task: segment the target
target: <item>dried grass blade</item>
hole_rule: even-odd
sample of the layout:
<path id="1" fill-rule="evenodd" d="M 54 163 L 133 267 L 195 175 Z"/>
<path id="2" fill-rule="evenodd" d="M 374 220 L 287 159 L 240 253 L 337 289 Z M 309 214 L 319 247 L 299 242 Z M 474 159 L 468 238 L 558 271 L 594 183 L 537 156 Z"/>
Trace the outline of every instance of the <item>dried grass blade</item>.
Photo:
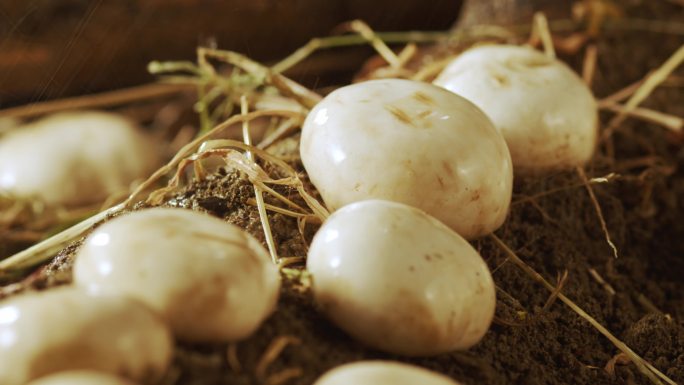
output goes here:
<path id="1" fill-rule="evenodd" d="M 250 150 L 254 152 L 254 154 L 267 161 L 277 166 L 287 174 L 294 178 L 292 181 L 288 181 L 287 185 L 295 186 L 302 197 L 313 212 L 317 216 L 323 221 L 329 216 L 329 211 L 317 200 L 306 191 L 296 171 L 289 165 L 281 159 L 261 149 L 255 147 L 247 146 L 244 143 L 227 139 L 215 141 L 224 145 L 241 149 L 245 151 Z M 268 181 L 268 183 L 273 183 L 277 181 Z M 268 192 L 271 193 L 272 189 Z"/>
<path id="2" fill-rule="evenodd" d="M 536 12 L 533 18 L 534 24 L 533 35 L 537 35 L 540 39 L 542 43 L 546 56 L 552 59 L 556 59 L 556 54 L 551 33 L 549 27 L 548 20 L 546 16 L 543 12 Z"/>
<path id="3" fill-rule="evenodd" d="M 92 226 L 104 219 L 109 215 L 118 211 L 124 208 L 124 204 L 119 204 L 97 214 L 67 229 L 4 260 L 0 261 L 0 274 L 16 271 L 31 267 L 44 262 L 50 258 L 69 243 L 85 234 Z"/>
<path id="4" fill-rule="evenodd" d="M 605 130 L 609 134 L 623 122 L 627 118 L 627 114 L 634 110 L 638 106 L 647 98 L 649 97 L 655 88 L 668 78 L 673 71 L 684 61 L 684 45 L 682 45 L 665 63 L 646 77 L 644 81 L 624 105 L 624 110 L 612 119 Z"/>
<path id="5" fill-rule="evenodd" d="M 0 110 L 0 118 L 9 117 L 20 118 L 24 118 L 42 115 L 72 109 L 98 108 L 109 107 L 147 100 L 171 96 L 184 92 L 194 90 L 193 85 L 183 84 L 174 84 L 152 83 L 139 86 L 97 94 L 67 98 L 44 102 L 30 104 L 22 106 L 4 109 Z"/>
<path id="6" fill-rule="evenodd" d="M 349 28 L 353 31 L 358 33 L 367 40 L 383 59 L 393 68 L 401 68 L 401 61 L 397 55 L 387 46 L 383 40 L 379 38 L 373 30 L 364 22 L 360 20 L 354 20 L 349 23 Z"/>
<path id="7" fill-rule="evenodd" d="M 290 97 L 296 100 L 303 106 L 310 109 L 319 102 L 323 97 L 298 83 L 245 56 L 235 52 L 210 49 L 201 47 L 197 49 L 198 61 L 204 66 L 210 67 L 206 59 L 211 58 L 236 66 L 253 75 L 263 77 L 269 83 L 275 87 L 285 96 Z"/>
<path id="8" fill-rule="evenodd" d="M 276 337 L 266 349 L 266 350 L 258 362 L 255 369 L 255 374 L 257 378 L 263 381 L 266 376 L 266 372 L 268 368 L 277 358 L 288 345 L 300 345 L 301 341 L 298 337 L 286 335 Z"/>
<path id="9" fill-rule="evenodd" d="M 608 244 L 612 250 L 615 258 L 617 259 L 619 257 L 617 248 L 612 240 L 600 206 L 594 192 L 589 180 L 586 175 L 582 167 L 577 167 L 576 170 L 589 195 L 598 217 L 602 230 L 604 233 L 606 240 Z"/>
<path id="10" fill-rule="evenodd" d="M 254 119 L 263 116 L 279 116 L 291 118 L 297 117 L 301 118 L 301 113 L 284 110 L 264 110 L 262 111 L 257 111 L 244 115 L 239 115 L 233 116 L 206 133 L 196 138 L 179 150 L 173 158 L 165 165 L 156 171 L 132 193 L 124 203 L 125 207 L 129 207 L 136 202 L 141 194 L 148 189 L 162 177 L 170 172 L 185 158 L 190 155 L 204 142 L 210 138 L 221 133 L 222 131 L 235 124 Z"/>
<path id="11" fill-rule="evenodd" d="M 590 88 L 592 87 L 594 77 L 596 69 L 598 54 L 598 49 L 596 45 L 592 44 L 587 47 L 585 53 L 582 69 L 582 78 L 586 85 Z"/>
<path id="12" fill-rule="evenodd" d="M 622 105 L 614 103 L 603 103 L 601 108 L 614 112 L 641 119 L 648 122 L 657 124 L 676 133 L 681 133 L 684 128 L 684 119 L 677 116 L 650 109 L 639 107 L 633 108 L 632 110 L 628 110 Z"/>
<path id="13" fill-rule="evenodd" d="M 276 247 L 265 206 L 262 192 L 257 184 L 253 184 L 254 192 L 257 204 L 257 208 L 259 213 L 260 219 L 271 258 L 273 263 L 277 264 L 279 260 Z M 242 124 L 243 138 L 245 145 L 250 146 L 252 145 L 249 129 L 249 121 L 245 120 Z M 244 117 L 248 112 L 248 105 L 246 95 L 241 95 L 241 113 Z M 255 161 L 254 156 L 251 151 L 246 151 L 246 155 L 249 161 L 258 167 Z"/>

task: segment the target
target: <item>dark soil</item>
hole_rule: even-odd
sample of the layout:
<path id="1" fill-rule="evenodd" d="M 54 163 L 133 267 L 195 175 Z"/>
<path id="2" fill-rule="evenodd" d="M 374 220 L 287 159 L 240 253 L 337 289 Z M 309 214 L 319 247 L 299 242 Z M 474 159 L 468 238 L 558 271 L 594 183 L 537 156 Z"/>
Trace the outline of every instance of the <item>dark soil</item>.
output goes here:
<path id="1" fill-rule="evenodd" d="M 567 271 L 562 292 L 675 382 L 684 383 L 684 225 L 684 156 L 681 140 L 659 126 L 628 119 L 614 135 L 615 155 L 608 157 L 603 146 L 586 172 L 590 178 L 615 173 L 619 175 L 607 183 L 592 185 L 619 257 L 615 258 L 603 232 L 596 211 L 582 182 L 574 171 L 538 178 L 517 178 L 510 218 L 496 234 L 547 280 L 554 282 Z M 617 348 L 560 301 L 548 302 L 550 293 L 515 266 L 491 241 L 485 239 L 475 242 L 493 272 L 498 289 L 496 321 L 482 342 L 472 349 L 428 358 L 404 359 L 368 349 L 348 337 L 318 313 L 304 279 L 293 270 L 284 275 L 284 285 L 278 309 L 252 337 L 233 346 L 241 367 L 229 364 L 228 345 L 178 345 L 172 370 L 168 374 L 164 384 L 202 385 L 275 383 L 311 385 L 324 371 L 343 363 L 362 359 L 385 358 L 410 362 L 445 373 L 465 384 L 611 384 L 646 384 L 650 381 L 620 356 Z M 607 95 L 639 79 L 658 66 L 684 42 L 684 37 L 639 31 L 604 36 L 598 41 L 599 63 L 594 89 L 598 97 Z M 169 199 L 166 205 L 204 211 L 241 226 L 263 241 L 263 235 L 256 208 L 247 202 L 253 195 L 252 185 L 237 172 L 229 168 L 188 186 Z M 30 287 L 40 288 L 70 281 L 69 266 L 78 242 L 63 251 L 52 263 L 21 283 L 4 287 L 1 296 Z M 281 256 L 305 256 L 307 240 L 298 233 L 295 221 L 279 214 L 270 216 Z M 645 102 L 645 106 L 684 117 L 684 92 L 678 87 L 661 87 Z M 684 21 L 684 7 L 654 0 L 631 11 L 642 17 Z M 283 337 L 295 338 L 262 373 L 257 373 L 257 363 L 272 342 Z M 297 166 L 295 141 L 280 147 L 281 154 L 290 154 Z M 582 61 L 576 57 L 568 58 L 575 66 Z M 601 116 L 604 123 L 613 115 Z"/>

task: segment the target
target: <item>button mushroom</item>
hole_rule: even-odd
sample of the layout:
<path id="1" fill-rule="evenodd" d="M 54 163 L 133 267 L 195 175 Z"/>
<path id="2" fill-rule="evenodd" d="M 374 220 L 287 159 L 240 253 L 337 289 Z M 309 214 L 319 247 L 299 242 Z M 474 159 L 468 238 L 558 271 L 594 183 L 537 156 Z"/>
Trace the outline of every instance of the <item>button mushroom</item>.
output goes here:
<path id="1" fill-rule="evenodd" d="M 307 266 L 313 277 L 313 291 L 316 301 L 327 316 L 342 329 L 365 344 L 383 351 L 409 356 L 428 356 L 470 347 L 478 342 L 487 331 L 493 318 L 495 305 L 495 292 L 493 280 L 485 262 L 467 241 L 440 222 L 419 210 L 403 204 L 386 201 L 372 200 L 350 204 L 332 214 L 315 236 L 308 253 Z"/>
<path id="2" fill-rule="evenodd" d="M 90 371 L 68 371 L 47 376 L 31 382 L 26 385 L 135 385 L 135 384 L 125 379 L 100 372 Z"/>
<path id="3" fill-rule="evenodd" d="M 512 193 L 512 168 L 510 156 L 504 140 L 484 113 L 467 100 L 443 89 L 427 83 L 396 79 L 387 79 L 362 82 L 338 89 L 330 94 L 311 111 L 304 122 L 301 143 L 301 157 L 306 170 L 328 207 L 334 210 L 346 204 L 367 199 L 385 199 L 415 206 L 434 216 L 468 239 L 488 234 L 500 226 L 506 217 Z"/>
<path id="4" fill-rule="evenodd" d="M 278 269 L 271 261 L 268 253 L 256 239 L 237 227 L 205 214 L 183 209 L 153 208 L 124 215 L 104 224 L 91 234 L 77 254 L 74 269 L 74 284 L 97 291 L 133 296 L 159 312 L 170 325 L 175 335 L 180 339 L 188 341 L 235 341 L 249 336 L 274 309 L 279 294 L 280 280 Z"/>
<path id="5" fill-rule="evenodd" d="M 445 376 L 417 366 L 396 362 L 386 361 L 362 361 L 340 366 L 333 369 L 327 372 L 314 383 L 314 385 L 424 385 L 459 385 L 458 383 Z"/>
<path id="6" fill-rule="evenodd" d="M 598 119 L 597 104 L 590 90 L 579 77 L 565 64 L 528 47 L 504 45 L 486 45 L 471 49 L 456 57 L 433 82 L 470 100 L 488 115 L 506 139 L 516 173 L 535 174 L 584 165 L 592 156 L 596 146 L 598 131 Z"/>
<path id="7" fill-rule="evenodd" d="M 113 194 L 127 192 L 132 181 L 146 176 L 156 166 L 158 159 L 153 143 L 139 131 L 132 122 L 118 115 L 101 112 L 70 112 L 57 114 L 27 125 L 14 128 L 0 138 L 0 192 L 17 199 L 37 200 L 49 205 L 74 206 L 101 201 Z"/>

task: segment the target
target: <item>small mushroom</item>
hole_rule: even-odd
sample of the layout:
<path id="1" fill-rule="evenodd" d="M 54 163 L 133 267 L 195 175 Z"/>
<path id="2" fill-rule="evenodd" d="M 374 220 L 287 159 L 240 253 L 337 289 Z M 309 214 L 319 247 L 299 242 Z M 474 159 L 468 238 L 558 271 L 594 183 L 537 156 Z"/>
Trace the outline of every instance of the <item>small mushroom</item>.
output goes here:
<path id="1" fill-rule="evenodd" d="M 460 236 L 434 218 L 415 208 L 395 202 L 372 200 L 350 204 L 333 213 L 314 237 L 308 254 L 307 269 L 312 273 L 314 297 L 324 313 L 338 326 L 363 343 L 386 352 L 409 356 L 427 356 L 471 347 L 483 337 L 492 322 L 495 306 L 495 292 L 493 280 L 486 264 L 474 248 Z"/>
<path id="2" fill-rule="evenodd" d="M 512 192 L 512 164 L 504 139 L 481 110 L 467 100 L 441 88 L 427 83 L 397 79 L 367 81 L 343 87 L 331 93 L 313 108 L 303 125 L 300 151 L 303 164 L 312 182 L 317 188 L 328 207 L 333 210 L 350 203 L 370 199 L 381 199 L 401 202 L 421 209 L 440 220 L 468 239 L 491 233 L 502 224 L 507 214 Z"/>
<path id="3" fill-rule="evenodd" d="M 459 385 L 459 383 L 441 374 L 416 366 L 397 362 L 387 361 L 360 361 L 354 363 L 342 365 L 327 372 L 314 383 L 314 385 Z"/>
<path id="4" fill-rule="evenodd" d="M 164 373 L 171 360 L 173 344 L 170 332 L 158 316 L 141 303 L 124 297 L 95 295 L 73 287 L 63 287 L 46 291 L 19 295 L 0 302 L 0 385 L 22 385 L 31 380 L 50 374 L 67 370 L 90 369 L 120 375 L 137 380 L 156 380 Z"/>
<path id="5" fill-rule="evenodd" d="M 435 83 L 471 101 L 486 113 L 503 135 L 509 148 L 516 174 L 536 174 L 584 165 L 592 156 L 596 146 L 598 131 L 598 115 L 597 104 L 591 91 L 574 71 L 562 62 L 548 57 L 532 48 L 508 45 L 483 45 L 469 50 L 455 58 L 436 79 Z"/>
<path id="6" fill-rule="evenodd" d="M 241 229 L 209 215 L 184 209 L 152 208 L 121 216 L 101 226 L 88 237 L 76 257 L 74 272 L 74 284 L 96 291 L 126 295 L 139 299 L 161 314 L 179 339 L 187 341 L 235 341 L 251 335 L 274 309 L 279 295 L 280 279 L 278 269 L 271 261 L 268 253 L 258 241 Z"/>

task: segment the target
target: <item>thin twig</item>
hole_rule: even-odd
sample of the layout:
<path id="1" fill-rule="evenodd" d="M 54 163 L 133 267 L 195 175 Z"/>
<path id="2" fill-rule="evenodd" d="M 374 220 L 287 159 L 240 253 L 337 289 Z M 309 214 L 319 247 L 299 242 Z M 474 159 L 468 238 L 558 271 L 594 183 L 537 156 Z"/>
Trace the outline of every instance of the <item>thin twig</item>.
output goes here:
<path id="1" fill-rule="evenodd" d="M 644 82 L 644 78 L 643 78 L 629 85 L 606 97 L 598 101 L 598 106 L 600 108 L 606 105 L 618 103 L 632 96 L 641 86 Z M 645 76 L 648 77 L 650 73 Z"/>
<path id="2" fill-rule="evenodd" d="M 296 256 L 292 257 L 285 257 L 280 259 L 279 266 L 281 269 L 294 264 L 301 263 L 306 261 L 306 257 L 301 257 Z"/>
<path id="3" fill-rule="evenodd" d="M 676 133 L 681 133 L 684 128 L 684 118 L 654 110 L 638 107 L 628 110 L 626 107 L 619 104 L 607 103 L 603 103 L 601 108 L 607 110 L 628 116 L 638 118 L 648 122 L 657 124 Z"/>
<path id="4" fill-rule="evenodd" d="M 560 187 L 555 188 L 544 191 L 531 195 L 522 197 L 511 202 L 511 206 L 513 206 L 547 196 L 572 189 L 585 186 L 586 183 L 583 180 L 583 182 Z M 588 180 L 589 184 L 596 184 L 607 183 L 612 181 L 619 177 L 614 173 L 610 173 L 601 177 L 595 177 Z"/>
<path id="5" fill-rule="evenodd" d="M 263 149 L 267 148 L 273 144 L 299 127 L 300 122 L 296 121 L 289 119 L 291 120 L 287 120 L 278 126 L 274 131 L 264 138 L 262 140 L 257 146 L 258 148 Z"/>
<path id="6" fill-rule="evenodd" d="M 110 107 L 164 97 L 171 96 L 182 92 L 191 91 L 195 88 L 191 85 L 179 84 L 150 83 L 145 85 L 101 93 L 81 96 L 31 104 L 0 110 L 0 118 L 8 117 L 19 118 L 24 118 L 31 117 L 73 109 L 99 108 Z"/>
<path id="7" fill-rule="evenodd" d="M 581 180 L 585 186 L 589 195 L 598 217 L 600 224 L 605 236 L 606 240 L 608 244 L 612 250 L 615 258 L 618 259 L 618 252 L 617 248 L 614 243 L 613 243 L 599 203 L 591 186 L 584 170 L 582 167 L 576 167 L 576 170 Z"/>
<path id="8" fill-rule="evenodd" d="M 243 115 L 235 115 L 218 125 L 208 132 L 196 138 L 179 150 L 173 158 L 169 162 L 154 173 L 133 192 L 124 203 L 127 208 L 138 201 L 139 196 L 157 182 L 160 178 L 174 170 L 180 161 L 192 153 L 205 141 L 219 134 L 229 127 L 247 120 L 252 120 L 262 116 L 279 116 L 293 118 L 301 118 L 302 114 L 297 112 L 282 110 L 263 110 L 261 111 L 256 111 Z"/>
<path id="9" fill-rule="evenodd" d="M 368 44 L 368 39 L 358 34 L 350 35 L 332 36 L 313 39 L 284 59 L 272 66 L 271 69 L 274 73 L 283 73 L 296 65 L 318 50 L 332 48 L 345 47 Z M 449 39 L 454 33 L 450 31 L 437 31 L 433 32 L 415 31 L 409 31 L 405 32 L 381 32 L 374 35 L 387 44 L 406 43 L 433 43 Z"/>
<path id="10" fill-rule="evenodd" d="M 394 68 L 399 68 L 401 65 L 401 61 L 397 56 L 375 32 L 364 22 L 360 20 L 354 20 L 349 23 L 349 29 L 360 34 L 363 38 L 367 39 L 370 44 L 389 65 Z"/>
<path id="11" fill-rule="evenodd" d="M 609 294 L 609 295 L 613 296 L 617 293 L 616 292 L 612 286 L 602 278 L 600 274 L 593 268 L 589 268 L 588 270 L 590 274 Z"/>
<path id="12" fill-rule="evenodd" d="M 303 106 L 309 109 L 316 105 L 322 99 L 321 96 L 307 88 L 296 82 L 247 57 L 236 52 L 211 49 L 201 47 L 197 48 L 198 60 L 201 63 L 207 63 L 209 58 L 216 59 L 240 68 L 245 71 L 255 76 L 259 76 L 264 78 L 266 83 L 271 85 L 278 89 L 284 96 L 293 98 Z"/>
<path id="13" fill-rule="evenodd" d="M 610 137 L 615 129 L 627 118 L 627 114 L 632 111 L 651 95 L 655 88 L 668 78 L 671 73 L 684 61 L 684 45 L 682 45 L 665 63 L 646 77 L 644 81 L 624 105 L 624 110 L 616 115 L 608 124 L 604 132 L 604 139 Z"/>
<path id="14" fill-rule="evenodd" d="M 258 183 L 260 188 L 289 206 L 303 212 L 307 212 L 303 208 L 277 192 L 270 188 L 265 183 L 284 185 L 295 187 L 314 215 L 315 215 L 322 221 L 326 219 L 329 215 L 329 211 L 309 193 L 305 189 L 297 171 L 294 170 L 291 166 L 281 159 L 259 148 L 244 145 L 244 143 L 228 139 L 208 141 L 213 145 L 227 147 L 233 147 L 247 151 L 251 151 L 264 160 L 277 166 L 289 176 L 289 177 L 276 180 L 272 179 L 261 169 L 252 163 L 248 164 L 237 159 L 233 159 L 235 167 L 242 171 L 252 178 L 253 183 Z M 245 155 L 237 153 L 232 156 L 243 156 Z"/>
<path id="15" fill-rule="evenodd" d="M 603 369 L 612 377 L 616 376 L 615 375 L 615 367 L 617 364 L 624 365 L 628 364 L 630 361 L 629 356 L 622 352 L 617 354 L 608 361 Z"/>
<path id="16" fill-rule="evenodd" d="M 417 54 L 418 50 L 416 43 L 409 43 L 401 50 L 397 56 L 399 61 L 399 67 L 403 67 Z"/>
<path id="17" fill-rule="evenodd" d="M 590 44 L 586 49 L 582 69 L 582 78 L 586 85 L 590 88 L 592 87 L 594 77 L 595 73 L 598 55 L 598 47 L 594 44 Z"/>
<path id="18" fill-rule="evenodd" d="M 456 57 L 450 56 L 424 65 L 411 77 L 412 80 L 425 81 L 430 80 L 436 77 L 439 73 L 443 71 L 446 66 Z"/>
<path id="19" fill-rule="evenodd" d="M 267 210 L 278 213 L 295 218 L 304 218 L 315 223 L 321 219 L 315 215 L 307 213 L 297 212 L 281 207 L 265 203 L 264 206 Z M 256 200 L 251 198 L 246 201 L 247 204 L 256 206 Z"/>
<path id="20" fill-rule="evenodd" d="M 277 358 L 288 345 L 297 345 L 301 344 L 301 340 L 297 337 L 284 335 L 286 336 L 277 336 L 266 349 L 256 366 L 255 371 L 256 378 L 262 381 L 265 379 L 267 369 Z"/>
<path id="21" fill-rule="evenodd" d="M 4 260 L 0 261 L 0 275 L 14 271 L 25 269 L 41 263 L 48 259 L 62 249 L 69 243 L 86 233 L 95 224 L 103 220 L 109 215 L 119 211 L 125 207 L 123 203 L 101 212 L 65 230 L 10 257 Z"/>
<path id="22" fill-rule="evenodd" d="M 228 345 L 226 353 L 227 362 L 235 374 L 242 372 L 242 366 L 238 357 L 237 350 L 237 343 L 232 343 Z"/>
<path id="23" fill-rule="evenodd" d="M 543 312 L 547 311 L 550 307 L 556 300 L 561 292 L 567 281 L 568 275 L 568 270 L 566 269 L 563 273 L 558 276 L 557 282 L 557 286 L 551 294 L 542 308 Z"/>
<path id="24" fill-rule="evenodd" d="M 265 384 L 268 385 L 281 385 L 291 380 L 299 377 L 303 375 L 303 370 L 298 367 L 292 368 L 285 369 L 270 376 L 266 379 Z"/>
<path id="25" fill-rule="evenodd" d="M 537 37 L 541 40 L 544 50 L 544 52 L 548 58 L 552 59 L 556 59 L 556 53 L 554 48 L 553 39 L 549 27 L 548 20 L 543 12 L 535 12 L 533 19 L 534 23 L 533 32 L 533 36 Z"/>
<path id="26" fill-rule="evenodd" d="M 648 311 L 657 314 L 659 314 L 663 315 L 664 313 L 650 300 L 642 293 L 640 293 L 637 297 L 637 302 L 638 302 Z"/>

